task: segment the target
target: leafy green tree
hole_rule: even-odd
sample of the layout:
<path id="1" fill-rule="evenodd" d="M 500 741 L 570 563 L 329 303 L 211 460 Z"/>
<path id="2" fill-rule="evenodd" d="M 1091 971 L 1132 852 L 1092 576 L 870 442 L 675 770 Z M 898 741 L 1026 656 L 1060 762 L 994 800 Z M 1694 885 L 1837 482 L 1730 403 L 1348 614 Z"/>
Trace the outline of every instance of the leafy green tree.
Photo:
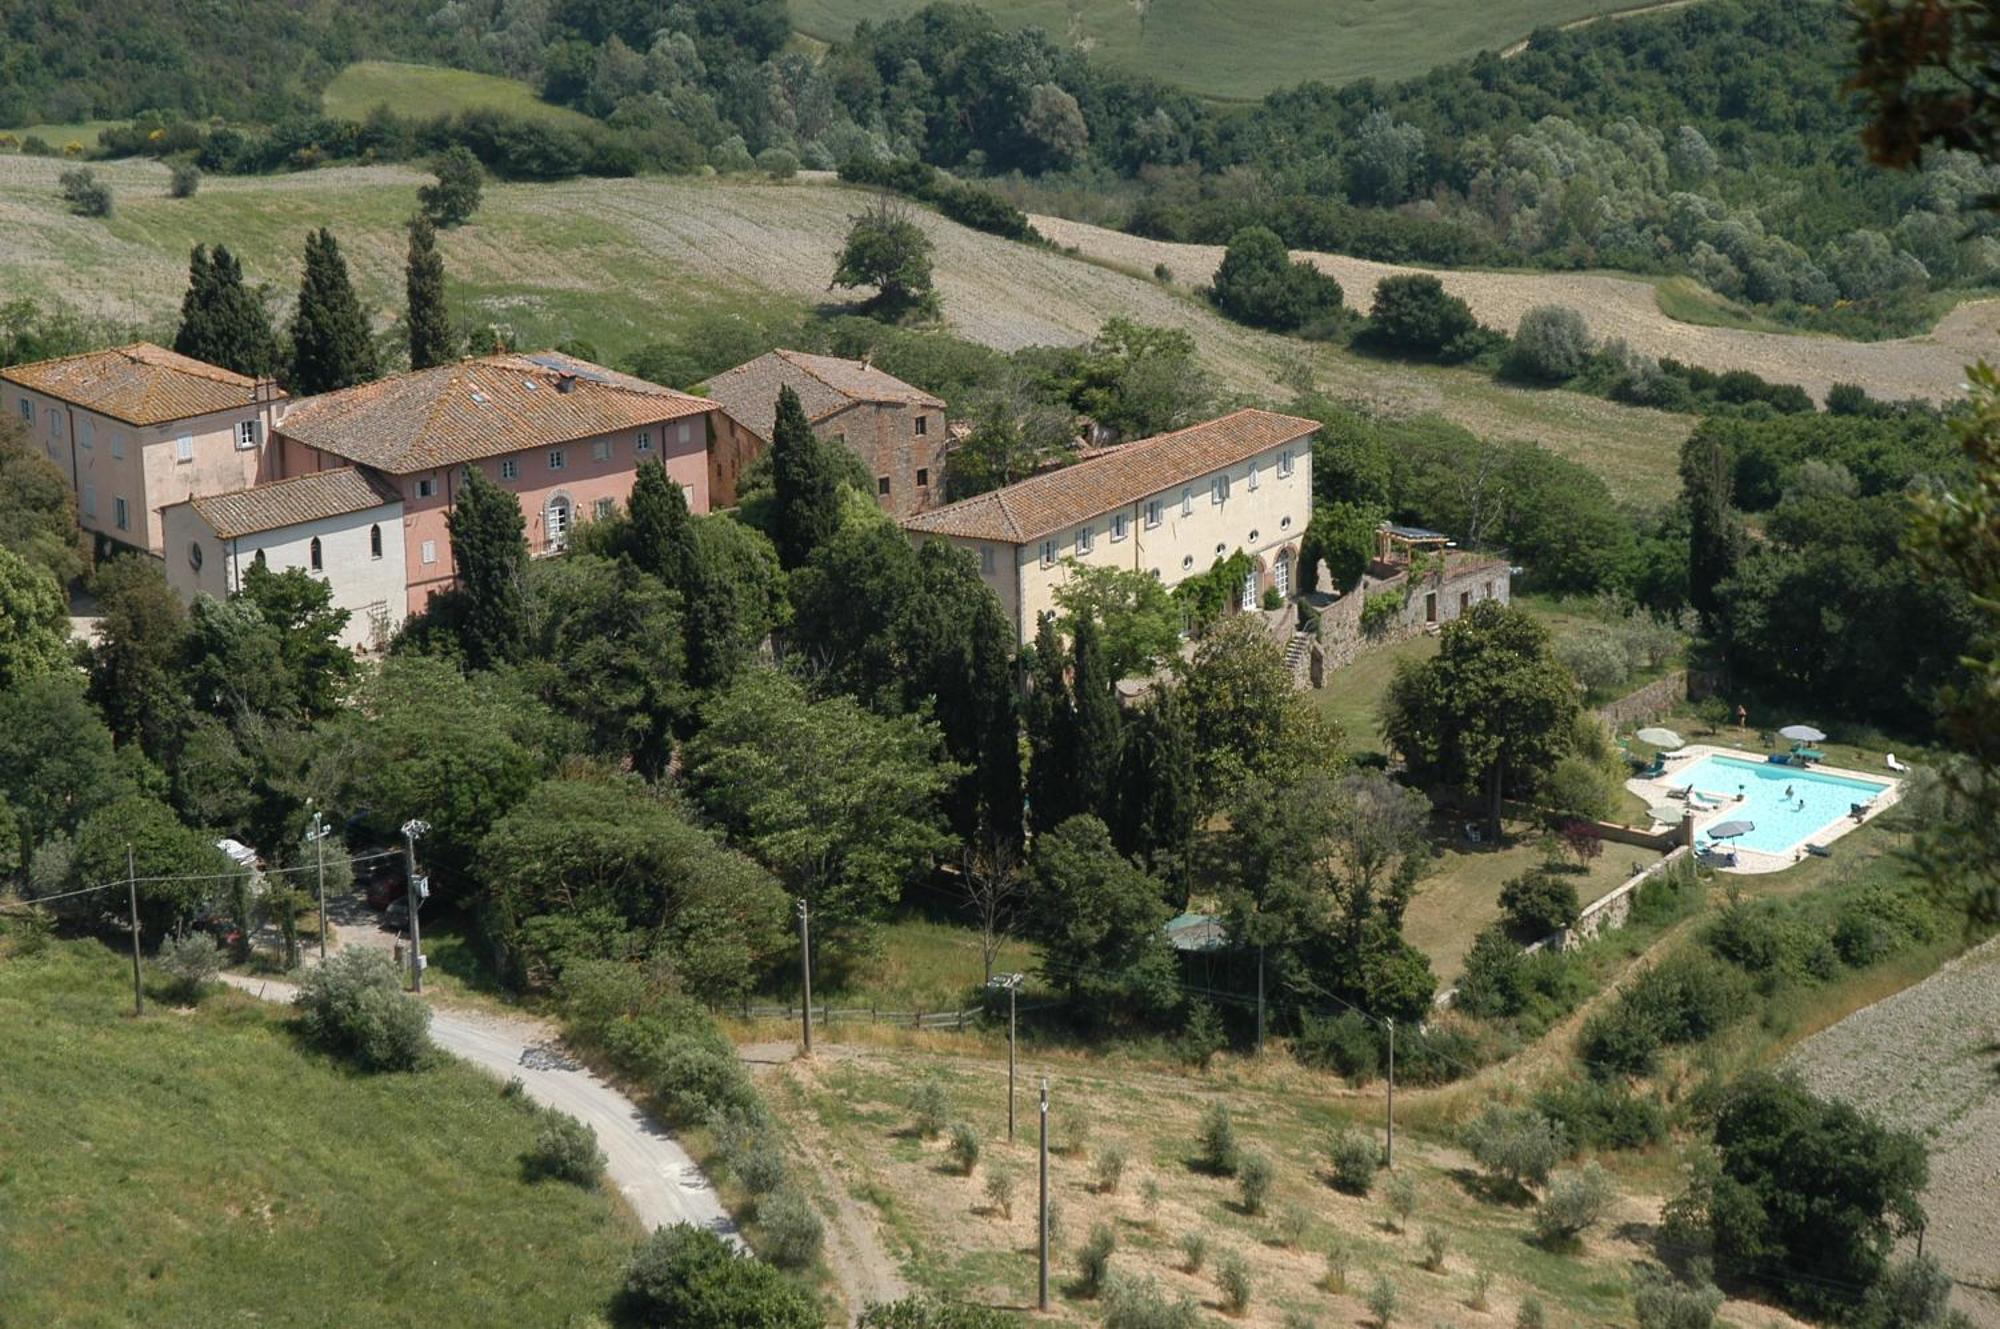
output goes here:
<path id="1" fill-rule="evenodd" d="M 1503 915 L 1518 935 L 1532 941 L 1573 926 L 1580 912 L 1577 890 L 1573 883 L 1546 871 L 1529 871 L 1516 876 L 1503 885 L 1499 899 Z"/>
<path id="2" fill-rule="evenodd" d="M 686 596 L 693 585 L 700 552 L 694 533 L 694 523 L 682 487 L 670 478 L 662 461 L 650 460 L 639 464 L 629 501 L 628 538 L 633 559 L 641 569 L 659 578 L 667 587 Z"/>
<path id="3" fill-rule="evenodd" d="M 622 1321 L 651 1329 L 820 1329 L 824 1317 L 812 1298 L 774 1267 L 740 1255 L 717 1234 L 685 1223 L 656 1229 L 639 1248 L 628 1267 L 616 1305 Z"/>
<path id="4" fill-rule="evenodd" d="M 840 470 L 832 445 L 816 437 L 796 393 L 787 385 L 779 392 L 771 451 L 776 503 L 777 542 L 782 564 L 787 570 L 800 566 L 835 534 L 841 521 Z"/>
<path id="5" fill-rule="evenodd" d="M 1377 285 L 1367 329 L 1367 340 L 1383 348 L 1407 354 L 1452 358 L 1462 354 L 1466 344 L 1479 327 L 1465 300 L 1448 294 L 1438 278 L 1424 273 L 1385 277 Z"/>
<path id="6" fill-rule="evenodd" d="M 1196 752 L 1195 799 L 1201 821 L 1219 809 L 1248 778 L 1257 777 L 1282 785 L 1313 769 L 1325 769 L 1337 758 L 1339 738 L 1297 692 L 1278 646 L 1253 615 L 1222 619 L 1201 641 L 1192 659 L 1181 667 L 1178 700 Z"/>
<path id="7" fill-rule="evenodd" d="M 585 554 L 538 562 L 529 570 L 530 634 L 521 670 L 541 698 L 556 713 L 573 718 L 582 727 L 590 752 L 614 761 L 628 760 L 646 778 L 660 778 L 670 761 L 674 734 L 688 719 L 694 706 L 684 654 L 681 597 L 625 560 L 614 563 Z"/>
<path id="8" fill-rule="evenodd" d="M 1029 476 L 1044 463 L 1063 456 L 1074 440 L 1073 419 L 1067 411 L 1027 398 L 1017 401 L 995 397 L 973 408 L 971 431 L 953 447 L 945 477 L 948 498 L 953 502 L 997 489 Z"/>
<path id="9" fill-rule="evenodd" d="M 481 201 L 484 173 L 477 159 L 464 144 L 453 144 L 432 163 L 435 183 L 419 187 L 418 199 L 423 215 L 438 228 L 449 229 L 463 224 L 477 211 Z"/>
<path id="10" fill-rule="evenodd" d="M 1062 612 L 1061 628 L 1073 636 L 1077 622 L 1085 616 L 1094 619 L 1100 631 L 1106 671 L 1116 680 L 1144 673 L 1175 654 L 1180 643 L 1181 609 L 1156 577 L 1132 570 L 1100 565 L 1076 565 L 1063 585 L 1055 589 L 1055 602 Z"/>
<path id="11" fill-rule="evenodd" d="M 1288 332 L 1323 323 L 1340 313 L 1344 294 L 1338 281 L 1305 260 L 1294 262 L 1281 238 L 1267 227 L 1248 227 L 1232 235 L 1214 281 L 1214 299 L 1223 312 L 1241 323 Z"/>
<path id="12" fill-rule="evenodd" d="M 137 889 L 142 934 L 157 939 L 189 922 L 205 899 L 221 892 L 222 882 L 235 868 L 210 837 L 183 824 L 171 808 L 153 798 L 134 793 L 102 806 L 84 819 L 77 830 L 69 890 L 123 881 L 128 875 L 127 849 L 131 849 L 133 874 L 140 879 Z M 82 898 L 74 913 L 82 918 L 122 914 L 124 902 L 117 892 L 106 891 Z"/>
<path id="13" fill-rule="evenodd" d="M 1066 357 L 1070 363 L 1060 385 L 1069 404 L 1120 439 L 1132 439 L 1186 427 L 1214 413 L 1216 388 L 1213 378 L 1200 364 L 1193 336 L 1184 329 L 1149 326 L 1117 316 L 1106 321 L 1090 344 Z"/>
<path id="14" fill-rule="evenodd" d="M 275 638 L 278 659 L 290 702 L 289 717 L 312 721 L 333 713 L 343 702 L 346 687 L 355 674 L 355 656 L 340 640 L 351 613 L 333 606 L 331 585 L 298 568 L 273 573 L 262 563 L 252 563 L 235 597 L 250 605 Z"/>
<path id="15" fill-rule="evenodd" d="M 435 230 L 431 217 L 420 213 L 409 221 L 406 266 L 406 326 L 411 370 L 424 370 L 451 362 L 457 355 L 457 338 L 452 329 L 445 301 L 445 273 L 442 258 L 437 252 Z"/>
<path id="16" fill-rule="evenodd" d="M 877 292 L 866 307 L 892 319 L 934 307 L 936 298 L 932 288 L 932 243 L 921 227 L 914 221 L 907 206 L 885 194 L 851 219 L 849 232 L 837 260 L 831 285 L 851 288 L 873 286 Z"/>
<path id="17" fill-rule="evenodd" d="M 1076 816 L 1037 837 L 1032 860 L 1028 910 L 1032 935 L 1042 945 L 1041 964 L 1048 982 L 1063 992 L 1076 1015 L 1096 1020 L 1111 1014 L 1157 1020 L 1178 1004 L 1177 969 L 1163 927 L 1170 914 L 1161 886 L 1118 853 L 1103 822 L 1089 816 Z"/>
<path id="18" fill-rule="evenodd" d="M 1579 705 L 1574 683 L 1554 656 L 1549 630 L 1519 608 L 1485 600 L 1444 628 L 1438 654 L 1431 660 L 1400 665 L 1383 702 L 1383 731 L 1419 780 L 1485 792 L 1490 829 L 1498 834 L 1501 801 L 1510 780 L 1527 780 L 1551 767 L 1567 750 Z"/>
<path id="19" fill-rule="evenodd" d="M 1030 757 L 1026 790 L 1030 815 L 1037 833 L 1051 830 L 1079 811 L 1069 767 L 1075 725 L 1074 710 L 1067 677 L 1068 655 L 1057 632 L 1055 616 L 1045 613 L 1038 621 L 1030 686 L 1023 708 Z"/>
<path id="20" fill-rule="evenodd" d="M 1593 344 L 1588 324 L 1583 315 L 1573 308 L 1557 305 L 1538 305 L 1525 312 L 1516 329 L 1514 343 L 1507 358 L 1508 371 L 1520 377 L 1554 383 L 1569 380 L 1584 370 L 1593 352 Z"/>
<path id="21" fill-rule="evenodd" d="M 25 850 L 30 853 L 57 834 L 73 832 L 84 817 L 131 790 L 130 775 L 114 753 L 112 734 L 86 697 L 77 679 L 63 674 L 52 674 L 0 691 L 0 791 L 17 811 Z"/>
<path id="22" fill-rule="evenodd" d="M 1568 1154 L 1562 1128 L 1531 1107 L 1513 1108 L 1490 1102 L 1462 1133 L 1463 1144 L 1490 1177 L 1504 1181 L 1512 1188 L 1542 1185 L 1553 1168 Z"/>
<path id="23" fill-rule="evenodd" d="M 246 287 L 238 260 L 225 246 L 217 245 L 211 254 L 205 246 L 196 245 L 190 259 L 190 286 L 182 302 L 181 319 L 173 344 L 175 352 L 252 377 L 270 377 L 278 372 L 280 361 L 277 340 L 261 297 Z"/>
<path id="24" fill-rule="evenodd" d="M 90 544 L 78 525 L 75 497 L 63 472 L 27 437 L 17 417 L 0 422 L 0 547 L 8 548 L 51 573 L 63 587 L 87 573 L 90 567 Z"/>
<path id="25" fill-rule="evenodd" d="M 68 607 L 63 590 L 49 571 L 0 545 L 0 692 L 15 687 L 31 678 L 48 675 L 68 666 L 70 658 Z"/>
<path id="26" fill-rule="evenodd" d="M 453 561 L 462 602 L 458 624 L 460 644 L 468 664 L 474 668 L 489 668 L 519 660 L 528 634 L 528 610 L 525 583 L 528 558 L 523 515 L 517 497 L 486 478 L 478 467 L 468 467 L 448 519 Z"/>
<path id="27" fill-rule="evenodd" d="M 940 800 L 961 769 L 937 757 L 941 739 L 936 724 L 916 716 L 881 718 L 842 696 L 811 702 L 797 682 L 770 670 L 753 670 L 702 708 L 703 727 L 685 748 L 689 785 L 710 817 L 813 907 L 815 940 L 837 951 L 864 947 L 873 922 L 949 843 L 941 827 Z"/>
<path id="28" fill-rule="evenodd" d="M 298 301 L 291 326 L 292 359 L 288 386 L 295 395 L 306 396 L 344 389 L 376 378 L 380 371 L 367 319 L 352 286 L 346 266 L 331 231 L 321 228 L 308 234 Z"/>

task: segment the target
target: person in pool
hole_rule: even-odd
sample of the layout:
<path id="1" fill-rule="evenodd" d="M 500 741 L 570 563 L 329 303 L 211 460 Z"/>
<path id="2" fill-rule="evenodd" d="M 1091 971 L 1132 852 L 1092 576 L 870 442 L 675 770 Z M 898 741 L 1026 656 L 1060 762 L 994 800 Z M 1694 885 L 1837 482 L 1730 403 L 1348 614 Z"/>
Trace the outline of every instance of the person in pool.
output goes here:
<path id="1" fill-rule="evenodd" d="M 1789 784 L 1784 792 L 1784 796 L 1789 800 L 1794 797 L 1794 787 Z"/>

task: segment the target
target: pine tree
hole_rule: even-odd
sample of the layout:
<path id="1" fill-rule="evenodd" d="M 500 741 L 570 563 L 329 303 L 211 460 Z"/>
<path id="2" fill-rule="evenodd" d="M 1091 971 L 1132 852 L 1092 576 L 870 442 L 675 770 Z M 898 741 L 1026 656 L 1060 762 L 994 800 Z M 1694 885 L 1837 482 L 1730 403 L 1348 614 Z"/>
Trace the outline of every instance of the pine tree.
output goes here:
<path id="1" fill-rule="evenodd" d="M 225 246 L 217 245 L 211 254 L 204 246 L 196 246 L 191 255 L 189 289 L 183 301 L 181 321 L 172 348 L 179 353 L 253 377 L 271 377 L 280 367 L 277 341 L 260 298 L 244 286 L 240 264 Z"/>
<path id="2" fill-rule="evenodd" d="M 655 458 L 639 465 L 629 502 L 629 539 L 633 559 L 640 569 L 660 578 L 668 587 L 688 596 L 693 587 L 700 555 L 683 488 L 668 475 L 664 463 Z"/>
<path id="3" fill-rule="evenodd" d="M 787 570 L 802 566 L 837 530 L 841 517 L 838 466 L 829 446 L 814 434 L 797 395 L 788 385 L 779 391 L 772 443 L 772 461 L 778 523 L 778 544 L 781 562 Z"/>
<path id="4" fill-rule="evenodd" d="M 1068 767 L 1074 720 L 1066 677 L 1067 656 L 1058 637 L 1053 616 L 1044 613 L 1037 628 L 1032 689 L 1025 702 L 1030 759 L 1027 783 L 1029 812 L 1037 834 L 1049 832 L 1078 810 Z"/>
<path id="5" fill-rule="evenodd" d="M 340 390 L 376 378 L 380 372 L 366 317 L 361 308 L 335 240 L 328 229 L 322 228 L 308 235 L 298 304 L 290 330 L 293 343 L 290 390 L 301 396 Z"/>
<path id="6" fill-rule="evenodd" d="M 1078 615 L 1073 631 L 1073 662 L 1071 682 L 1074 715 L 1067 774 L 1074 781 L 1076 809 L 1107 819 L 1114 814 L 1114 779 L 1118 763 L 1122 724 L 1114 688 L 1115 682 L 1103 651 L 1101 632 L 1093 614 Z"/>
<path id="7" fill-rule="evenodd" d="M 444 267 L 435 245 L 435 228 L 428 217 L 420 213 L 410 220 L 406 269 L 407 325 L 411 369 L 420 370 L 447 363 L 455 357 L 456 346 L 445 305 Z"/>
<path id="8" fill-rule="evenodd" d="M 476 467 L 469 467 L 448 520 L 452 553 L 462 605 L 458 619 L 459 641 L 469 667 L 484 669 L 517 660 L 528 635 L 528 611 L 525 583 L 528 555 L 523 514 L 514 495 L 494 484 Z"/>

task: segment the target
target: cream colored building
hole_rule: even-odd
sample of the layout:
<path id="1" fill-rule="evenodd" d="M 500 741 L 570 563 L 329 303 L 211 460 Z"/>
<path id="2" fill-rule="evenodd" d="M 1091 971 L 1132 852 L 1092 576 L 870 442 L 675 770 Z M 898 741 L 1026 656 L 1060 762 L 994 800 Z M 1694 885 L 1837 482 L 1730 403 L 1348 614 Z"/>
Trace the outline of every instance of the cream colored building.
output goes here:
<path id="1" fill-rule="evenodd" d="M 342 640 L 348 646 L 368 651 L 384 647 L 405 616 L 407 584 L 402 500 L 392 485 L 366 468 L 347 467 L 181 502 L 164 509 L 165 568 L 169 584 L 188 602 L 200 593 L 221 600 L 240 590 L 248 571 L 260 562 L 276 573 L 297 568 L 329 584 L 333 606 L 350 612 Z"/>
<path id="2" fill-rule="evenodd" d="M 63 473 L 77 496 L 81 527 L 101 538 L 161 555 L 163 548 L 162 508 L 195 496 L 243 488 L 267 477 L 266 444 L 285 404 L 285 394 L 268 380 L 256 380 L 144 342 L 117 348 L 0 369 L 0 408 Z"/>
<path id="3" fill-rule="evenodd" d="M 1272 586 L 1287 598 L 1303 589 L 1298 573 L 1300 545 L 1312 515 L 1311 438 L 1320 426 L 1315 420 L 1247 408 L 1192 427 L 1109 449 L 1078 463 L 906 519 L 903 525 L 917 542 L 943 538 L 974 553 L 983 580 L 996 591 L 1022 642 L 1032 639 L 1041 614 L 1056 610 L 1054 595 L 1078 566 L 1110 566 L 1151 573 L 1170 588 L 1242 549 L 1254 563 L 1241 598 L 1250 607 Z"/>

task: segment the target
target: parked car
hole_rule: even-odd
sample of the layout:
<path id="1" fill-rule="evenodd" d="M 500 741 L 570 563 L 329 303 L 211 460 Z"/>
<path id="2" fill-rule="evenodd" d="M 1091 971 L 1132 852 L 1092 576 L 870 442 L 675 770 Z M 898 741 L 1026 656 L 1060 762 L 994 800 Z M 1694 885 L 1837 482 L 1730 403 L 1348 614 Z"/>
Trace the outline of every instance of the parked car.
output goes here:
<path id="1" fill-rule="evenodd" d="M 407 930 L 409 919 L 408 902 L 406 898 L 398 898 L 390 903 L 384 911 L 382 922 L 382 927 L 400 932 Z"/>
<path id="2" fill-rule="evenodd" d="M 387 857 L 372 859 L 367 863 L 364 889 L 366 901 L 371 908 L 382 909 L 405 897 L 407 892 L 406 866 L 402 855 L 398 853 Z"/>

